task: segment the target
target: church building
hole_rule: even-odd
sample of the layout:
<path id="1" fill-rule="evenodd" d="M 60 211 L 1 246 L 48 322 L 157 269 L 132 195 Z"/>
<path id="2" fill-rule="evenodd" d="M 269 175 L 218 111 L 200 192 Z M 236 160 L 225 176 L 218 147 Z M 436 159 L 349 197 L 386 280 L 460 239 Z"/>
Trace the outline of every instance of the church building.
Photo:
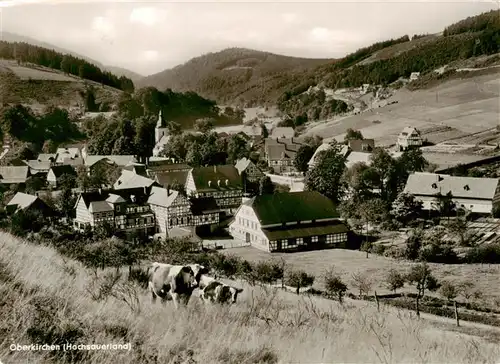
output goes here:
<path id="1" fill-rule="evenodd" d="M 158 119 L 155 130 L 155 146 L 153 150 L 153 156 L 158 156 L 165 147 L 169 141 L 170 137 L 168 133 L 168 129 L 165 121 L 162 115 L 162 111 L 160 109 Z"/>

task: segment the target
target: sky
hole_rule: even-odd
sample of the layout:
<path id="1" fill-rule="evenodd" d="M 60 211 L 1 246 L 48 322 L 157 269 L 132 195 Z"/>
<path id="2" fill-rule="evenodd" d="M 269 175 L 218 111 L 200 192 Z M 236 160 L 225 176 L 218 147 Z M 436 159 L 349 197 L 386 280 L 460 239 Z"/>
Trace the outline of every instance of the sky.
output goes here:
<path id="1" fill-rule="evenodd" d="M 441 32 L 450 23 L 500 7 L 493 1 L 482 1 L 472 0 L 431 2 L 423 0 L 415 0 L 411 2 L 389 1 L 325 1 L 321 2 L 249 1 L 146 1 L 101 2 L 90 0 L 84 1 L 0 0 L 1 30 L 33 38 L 86 56 L 103 64 L 122 67 L 144 75 L 152 74 L 183 63 L 194 57 L 235 46 L 260 50 L 292 56 L 314 58 L 338 58 L 374 42 L 407 35 Z"/>

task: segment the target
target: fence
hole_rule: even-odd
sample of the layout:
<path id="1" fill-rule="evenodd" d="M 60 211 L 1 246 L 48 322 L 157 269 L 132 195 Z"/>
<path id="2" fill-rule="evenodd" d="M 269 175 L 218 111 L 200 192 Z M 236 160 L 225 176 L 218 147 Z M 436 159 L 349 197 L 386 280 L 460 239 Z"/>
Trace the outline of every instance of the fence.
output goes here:
<path id="1" fill-rule="evenodd" d="M 242 247 L 249 246 L 252 244 L 242 241 L 229 240 L 225 241 L 224 240 L 220 241 L 216 241 L 204 240 L 202 244 L 203 244 L 203 248 L 214 249 L 226 249 L 237 248 Z"/>

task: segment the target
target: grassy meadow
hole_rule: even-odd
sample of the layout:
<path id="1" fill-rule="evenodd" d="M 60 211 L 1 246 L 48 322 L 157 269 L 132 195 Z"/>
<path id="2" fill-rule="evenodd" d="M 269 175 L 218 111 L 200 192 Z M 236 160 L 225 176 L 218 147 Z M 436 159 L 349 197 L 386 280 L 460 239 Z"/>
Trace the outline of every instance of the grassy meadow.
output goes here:
<path id="1" fill-rule="evenodd" d="M 267 288 L 246 286 L 238 304 L 231 307 L 203 306 L 194 298 L 187 308 L 176 312 L 169 301 L 166 306 L 152 305 L 146 290 L 122 278 L 112 278 L 117 272 L 113 269 L 96 272 L 87 270 L 77 262 L 65 259 L 51 248 L 26 243 L 0 232 L 0 360 L 6 363 L 147 363 L 323 363 L 367 362 L 400 363 L 404 362 L 491 363 L 500 361 L 500 347 L 479 337 L 436 328 L 421 320 L 412 319 L 408 312 L 383 307 L 380 313 L 370 304 L 356 307 L 316 298 L 309 298 Z M 131 350 L 83 351 L 10 351 L 10 344 L 66 344 L 106 344 L 131 343 Z M 115 285 L 107 285 L 112 279 Z"/>

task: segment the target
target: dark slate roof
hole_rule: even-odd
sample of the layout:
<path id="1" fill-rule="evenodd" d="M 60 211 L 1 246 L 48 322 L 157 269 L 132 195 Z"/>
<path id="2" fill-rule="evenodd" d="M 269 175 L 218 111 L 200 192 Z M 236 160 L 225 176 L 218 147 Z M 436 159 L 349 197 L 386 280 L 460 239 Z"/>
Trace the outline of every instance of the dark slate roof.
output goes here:
<path id="1" fill-rule="evenodd" d="M 51 169 L 53 172 L 56 178 L 58 178 L 65 174 L 77 176 L 75 175 L 77 174 L 73 166 L 69 165 L 58 165 L 60 166 L 55 166 L 51 167 Z"/>
<path id="2" fill-rule="evenodd" d="M 308 237 L 343 233 L 347 233 L 350 229 L 343 223 L 339 221 L 332 223 L 312 224 L 289 226 L 284 228 L 270 229 L 264 229 L 262 230 L 268 239 L 272 241 L 294 238 L 303 238 Z"/>
<path id="3" fill-rule="evenodd" d="M 219 166 L 201 167 L 192 169 L 192 174 L 197 192 L 242 189 L 242 180 L 237 169 L 232 165 L 217 165 Z M 218 181 L 220 181 L 220 186 L 218 182 Z"/>
<path id="4" fill-rule="evenodd" d="M 166 188 L 175 184 L 180 184 L 184 186 L 186 182 L 188 176 L 189 170 L 184 170 L 186 171 L 164 172 L 159 172 L 155 174 L 155 178 L 157 182 L 161 185 Z"/>
<path id="5" fill-rule="evenodd" d="M 148 164 L 147 169 L 152 172 L 183 171 L 187 171 L 191 169 L 192 168 L 188 165 L 184 163 L 173 163 L 169 160 L 162 160 L 160 161 L 150 161 Z"/>
<path id="6" fill-rule="evenodd" d="M 214 197 L 207 197 L 205 198 L 194 198 L 190 200 L 191 202 L 191 210 L 194 216 L 195 215 L 200 215 L 204 213 L 214 212 L 216 211 L 220 211 L 220 209 Z"/>
<path id="7" fill-rule="evenodd" d="M 331 200 L 317 192 L 313 191 L 303 191 L 299 192 L 291 192 L 257 196 L 253 199 L 252 206 L 261 224 L 266 225 L 281 224 L 289 222 L 306 221 L 338 218 L 339 215 L 334 204 Z"/>

